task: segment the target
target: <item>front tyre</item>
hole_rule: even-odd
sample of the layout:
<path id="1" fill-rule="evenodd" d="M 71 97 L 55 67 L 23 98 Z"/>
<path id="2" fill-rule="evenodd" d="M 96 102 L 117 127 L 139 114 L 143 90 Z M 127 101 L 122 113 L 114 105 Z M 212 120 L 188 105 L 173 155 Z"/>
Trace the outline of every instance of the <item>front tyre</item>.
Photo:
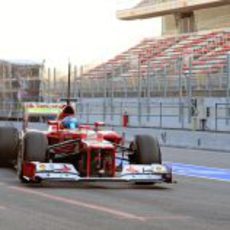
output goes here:
<path id="1" fill-rule="evenodd" d="M 159 144 L 157 139 L 152 136 L 148 135 L 136 135 L 134 141 L 131 145 L 131 149 L 133 150 L 133 154 L 130 155 L 129 158 L 131 164 L 160 164 L 162 163 L 161 156 L 161 152 Z"/>

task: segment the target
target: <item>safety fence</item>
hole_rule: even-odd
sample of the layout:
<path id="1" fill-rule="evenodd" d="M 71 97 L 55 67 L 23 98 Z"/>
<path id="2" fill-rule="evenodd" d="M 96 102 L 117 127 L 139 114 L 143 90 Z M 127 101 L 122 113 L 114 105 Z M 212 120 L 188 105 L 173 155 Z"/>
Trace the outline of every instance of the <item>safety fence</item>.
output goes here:
<path id="1" fill-rule="evenodd" d="M 201 104 L 194 99 L 190 102 L 186 100 L 180 101 L 177 99 L 173 98 L 165 100 L 161 98 L 155 99 L 154 101 L 147 98 L 140 100 L 138 98 L 130 100 L 118 99 L 111 100 L 111 98 L 105 100 L 102 98 L 93 100 L 89 99 L 81 100 L 76 103 L 77 116 L 81 123 L 88 123 L 92 124 L 97 121 L 104 121 L 106 125 L 117 126 L 123 126 L 124 124 L 130 127 L 146 127 L 159 128 L 182 129 L 192 130 L 215 131 L 230 131 L 230 103 L 222 102 L 225 98 L 216 102 L 215 99 L 210 99 L 205 101 Z M 9 103 L 0 103 L 0 116 L 1 120 L 21 120 L 23 117 L 23 104 Z"/>

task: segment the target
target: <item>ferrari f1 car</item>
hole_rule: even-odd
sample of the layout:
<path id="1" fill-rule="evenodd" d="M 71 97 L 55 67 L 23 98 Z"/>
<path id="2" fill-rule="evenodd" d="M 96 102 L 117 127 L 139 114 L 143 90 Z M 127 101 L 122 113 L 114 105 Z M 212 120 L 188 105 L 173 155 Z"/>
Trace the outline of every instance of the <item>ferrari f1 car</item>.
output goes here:
<path id="1" fill-rule="evenodd" d="M 18 149 L 17 164 L 18 175 L 21 182 L 26 183 L 39 183 L 46 180 L 67 181 L 76 181 L 80 182 L 87 181 L 105 181 L 130 182 L 147 184 L 162 183 L 160 182 L 172 183 L 172 170 L 168 165 L 162 164 L 160 148 L 158 142 L 154 137 L 147 135 L 136 135 L 133 141 L 127 146 L 123 145 L 123 136 L 112 130 L 103 130 L 100 122 L 96 122 L 94 126 L 84 125 L 80 125 L 76 118 L 75 109 L 69 103 L 59 108 L 60 112 L 55 120 L 48 121 L 49 127 L 47 131 L 42 131 L 25 129 Z"/>

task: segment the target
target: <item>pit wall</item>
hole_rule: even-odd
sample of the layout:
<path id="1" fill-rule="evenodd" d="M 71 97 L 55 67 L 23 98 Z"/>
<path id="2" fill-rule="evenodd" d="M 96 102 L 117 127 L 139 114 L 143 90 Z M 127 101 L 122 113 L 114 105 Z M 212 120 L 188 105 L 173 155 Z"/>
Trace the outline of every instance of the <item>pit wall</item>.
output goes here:
<path id="1" fill-rule="evenodd" d="M 202 131 L 174 130 L 168 129 L 146 128 L 129 128 L 123 129 L 118 127 L 114 127 L 116 131 L 125 133 L 126 141 L 128 142 L 132 139 L 133 135 L 139 135 L 144 134 L 151 135 L 157 138 L 161 146 L 167 147 L 171 147 L 189 149 L 205 150 L 212 151 L 230 152 L 230 148 L 229 135 L 228 133 L 221 133 Z"/>
<path id="2" fill-rule="evenodd" d="M 109 98 L 105 99 L 101 98 L 87 98 L 79 100 L 77 107 L 78 108 L 77 115 L 80 121 L 84 123 L 90 123 L 92 124 L 96 121 L 103 121 L 107 124 L 115 126 L 122 126 L 124 115 L 128 115 L 128 127 L 148 127 L 155 128 L 178 129 L 214 131 L 221 131 L 230 132 L 230 110 L 227 105 L 228 101 L 227 98 L 196 98 L 197 107 L 192 109 L 193 114 L 190 113 L 193 106 L 190 101 L 190 104 L 187 98 L 182 98 L 181 100 L 178 98 L 141 98 L 139 101 L 138 98 L 115 98 L 113 99 Z"/>

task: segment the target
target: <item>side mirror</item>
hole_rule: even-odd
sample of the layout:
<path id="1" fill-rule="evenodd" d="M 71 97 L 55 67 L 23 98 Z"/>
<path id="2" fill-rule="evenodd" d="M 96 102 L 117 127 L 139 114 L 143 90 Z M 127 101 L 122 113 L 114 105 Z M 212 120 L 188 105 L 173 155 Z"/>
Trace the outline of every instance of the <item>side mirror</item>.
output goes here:
<path id="1" fill-rule="evenodd" d="M 83 124 L 79 125 L 79 129 L 83 129 L 92 130 L 92 127 L 89 125 L 81 125 Z"/>
<path id="2" fill-rule="evenodd" d="M 48 122 L 47 122 L 49 126 L 49 130 L 52 131 L 58 131 L 60 129 L 59 124 L 59 122 L 57 121 L 52 120 L 48 120 Z"/>
<path id="3" fill-rule="evenodd" d="M 53 125 L 58 125 L 58 122 L 53 120 L 48 120 L 48 123 L 47 121 L 48 125 L 52 125 L 55 126 Z"/>
<path id="4" fill-rule="evenodd" d="M 95 130 L 98 130 L 99 127 L 105 126 L 105 123 L 101 121 L 96 121 L 94 124 Z"/>

